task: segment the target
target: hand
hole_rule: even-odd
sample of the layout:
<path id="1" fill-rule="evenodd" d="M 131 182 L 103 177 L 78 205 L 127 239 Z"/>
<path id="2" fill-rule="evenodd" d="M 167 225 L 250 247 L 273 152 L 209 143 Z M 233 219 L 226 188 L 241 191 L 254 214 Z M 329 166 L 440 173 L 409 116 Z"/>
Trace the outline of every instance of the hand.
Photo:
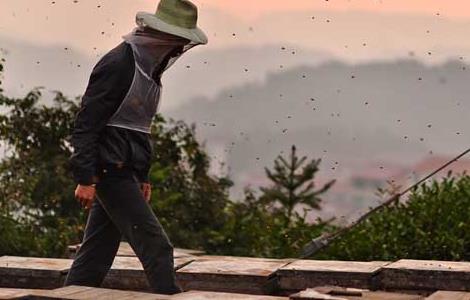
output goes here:
<path id="1" fill-rule="evenodd" d="M 75 198 L 80 202 L 81 206 L 85 208 L 86 209 L 90 209 L 95 198 L 96 192 L 95 186 L 91 185 L 82 185 L 78 184 L 76 188 L 75 193 Z"/>
<path id="2" fill-rule="evenodd" d="M 150 202 L 151 196 L 151 184 L 149 183 L 141 183 L 141 189 L 144 197 L 146 201 L 146 202 Z"/>

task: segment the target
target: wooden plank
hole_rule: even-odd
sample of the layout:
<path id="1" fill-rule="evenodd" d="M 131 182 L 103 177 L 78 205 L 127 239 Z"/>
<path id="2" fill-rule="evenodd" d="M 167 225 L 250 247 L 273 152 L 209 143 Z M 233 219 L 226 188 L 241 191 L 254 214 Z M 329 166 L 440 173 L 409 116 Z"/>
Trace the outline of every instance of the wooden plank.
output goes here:
<path id="1" fill-rule="evenodd" d="M 62 286 L 66 275 L 72 263 L 72 260 L 66 259 L 35 258 L 29 257 L 22 257 L 4 256 L 0 258 L 0 287 L 36 289 L 50 289 L 60 287 Z"/>
<path id="2" fill-rule="evenodd" d="M 174 255 L 175 257 L 179 255 L 184 256 L 201 256 L 206 254 L 204 251 L 200 250 L 189 249 L 181 248 L 175 248 L 174 251 L 175 249 Z"/>
<path id="3" fill-rule="evenodd" d="M 258 277 L 264 277 L 273 275 L 277 270 L 293 261 L 288 259 L 269 259 L 263 258 L 243 257 L 221 256 L 201 256 L 195 258 L 191 263 L 187 265 L 178 272 L 183 273 L 200 273 L 217 274 L 238 275 L 242 275 Z"/>
<path id="4" fill-rule="evenodd" d="M 121 242 L 120 245 L 119 250 L 118 248 L 117 256 L 136 256 L 135 252 L 133 250 L 129 244 L 125 242 Z"/>
<path id="5" fill-rule="evenodd" d="M 60 296 L 64 297 L 73 295 L 73 294 L 82 292 L 90 289 L 94 289 L 92 287 L 76 286 L 66 286 L 68 287 L 63 287 L 52 290 L 46 291 L 41 291 L 38 293 L 33 293 L 36 295 L 45 295 L 43 296 L 49 295 L 58 297 Z"/>
<path id="6" fill-rule="evenodd" d="M 30 294 L 30 299 L 39 300 L 50 300 L 54 299 L 75 300 L 86 300 L 90 299 L 111 300 L 128 300 L 132 299 L 143 300 L 169 300 L 171 296 L 146 293 L 109 289 L 88 287 L 74 286 L 68 286 L 50 291 L 34 292 Z"/>
<path id="7" fill-rule="evenodd" d="M 443 291 L 439 291 L 426 298 L 428 300 L 470 300 L 470 293 L 462 292 Z"/>
<path id="8" fill-rule="evenodd" d="M 412 300 L 419 300 L 426 299 L 422 296 L 418 295 L 403 294 L 384 292 L 365 292 L 362 297 L 352 297 L 349 299 L 354 300 L 354 299 L 361 300 Z"/>
<path id="9" fill-rule="evenodd" d="M 197 255 L 203 255 L 204 253 L 203 251 L 186 249 L 176 248 L 174 250 L 174 257 L 176 258 L 192 256 Z M 132 257 L 136 256 L 136 255 L 129 243 L 125 242 L 121 242 L 118 251 L 116 255 L 119 256 Z M 81 244 L 78 244 L 74 245 L 68 246 L 69 256 L 71 258 L 73 258 L 75 254 L 78 250 Z"/>
<path id="10" fill-rule="evenodd" d="M 358 288 L 372 289 L 375 285 L 375 278 L 381 268 L 390 262 L 381 262 L 377 261 L 373 262 L 337 261 L 303 260 L 298 260 L 279 269 L 277 273 L 279 280 L 281 289 L 286 290 L 298 291 L 318 286 L 329 285 Z"/>
<path id="11" fill-rule="evenodd" d="M 125 290 L 151 291 L 151 290 L 141 263 L 137 257 L 116 257 L 111 268 L 106 277 L 101 287 Z M 192 261 L 193 257 L 182 257 L 174 259 L 175 270 L 179 269 Z"/>
<path id="12" fill-rule="evenodd" d="M 301 291 L 290 296 L 289 299 L 292 300 L 349 300 L 346 298 L 333 296 L 323 293 L 318 292 L 314 289 L 307 289 L 302 291 Z"/>
<path id="13" fill-rule="evenodd" d="M 353 300 L 421 300 L 425 298 L 418 295 L 403 294 L 383 292 L 375 292 L 367 290 L 363 290 L 347 288 L 332 287 L 319 287 L 321 288 L 308 289 L 292 295 L 290 297 L 291 300 L 308 300 L 327 299 L 334 300 L 332 299 Z"/>
<path id="14" fill-rule="evenodd" d="M 399 260 L 399 261 L 388 265 L 381 270 L 380 275 L 380 284 L 382 289 L 395 290 L 424 290 L 435 291 L 439 290 L 460 291 L 470 291 L 470 263 L 466 262 L 429 261 L 424 260 Z"/>
<path id="15" fill-rule="evenodd" d="M 247 294 L 227 293 L 217 292 L 201 291 L 191 291 L 187 292 L 174 295 L 169 299 L 174 300 L 227 300 L 231 299 L 250 300 L 286 300 L 289 298 L 284 297 L 280 297 L 260 295 L 251 295 Z"/>
<path id="16" fill-rule="evenodd" d="M 277 281 L 274 275 L 277 270 L 288 263 L 293 260 L 283 260 L 256 258 L 216 256 L 202 256 L 197 258 L 189 264 L 177 271 L 177 277 L 184 290 L 197 290 L 254 294 L 269 294 L 273 293 L 277 286 Z"/>
<path id="17" fill-rule="evenodd" d="M 25 299 L 29 298 L 27 296 L 34 292 L 37 292 L 41 290 L 29 289 L 25 289 L 5 288 L 0 288 L 0 300 L 15 299 Z"/>

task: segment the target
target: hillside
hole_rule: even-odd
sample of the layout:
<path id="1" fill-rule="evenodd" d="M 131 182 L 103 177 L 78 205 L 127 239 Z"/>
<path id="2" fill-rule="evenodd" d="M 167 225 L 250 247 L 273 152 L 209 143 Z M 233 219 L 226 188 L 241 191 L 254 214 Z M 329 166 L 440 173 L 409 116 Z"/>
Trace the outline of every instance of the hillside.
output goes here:
<path id="1" fill-rule="evenodd" d="M 310 157 L 324 157 L 323 176 L 341 178 L 372 162 L 400 164 L 414 163 L 430 153 L 453 154 L 468 145 L 468 116 L 470 112 L 470 102 L 464 97 L 470 93 L 470 75 L 468 66 L 458 61 L 452 61 L 436 66 L 427 66 L 412 59 L 392 62 L 374 62 L 363 64 L 351 65 L 340 62 L 330 62 L 317 66 L 303 66 L 271 73 L 265 81 L 236 86 L 225 90 L 211 98 L 198 97 L 166 115 L 198 124 L 198 134 L 217 158 L 227 162 L 237 183 L 248 183 L 253 178 L 260 178 L 263 174 L 263 166 L 271 165 L 276 155 L 288 149 L 289 145 L 296 143 L 299 150 Z"/>

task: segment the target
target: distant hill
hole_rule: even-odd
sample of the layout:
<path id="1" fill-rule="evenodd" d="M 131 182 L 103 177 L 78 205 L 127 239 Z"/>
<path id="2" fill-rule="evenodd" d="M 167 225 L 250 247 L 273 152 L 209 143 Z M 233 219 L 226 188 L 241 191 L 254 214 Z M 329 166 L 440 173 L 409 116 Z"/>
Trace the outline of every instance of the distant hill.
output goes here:
<path id="1" fill-rule="evenodd" d="M 264 166 L 271 166 L 273 160 L 281 151 L 288 152 L 290 144 L 296 144 L 300 151 L 312 158 L 324 157 L 324 175 L 330 177 L 346 177 L 350 170 L 372 161 L 406 164 L 415 162 L 430 152 L 452 154 L 470 144 L 468 117 L 470 113 L 470 102 L 467 98 L 470 93 L 470 67 L 458 61 L 454 61 L 431 67 L 412 60 L 402 60 L 394 62 L 377 62 L 355 65 L 350 65 L 339 62 L 331 62 L 316 66 L 303 66 L 271 73 L 265 81 L 236 86 L 225 90 L 212 98 L 196 97 L 185 105 L 169 112 L 167 116 L 197 123 L 200 140 L 206 140 L 208 147 L 219 160 L 226 161 L 236 182 L 241 185 L 249 183 L 251 178 L 262 176 Z"/>

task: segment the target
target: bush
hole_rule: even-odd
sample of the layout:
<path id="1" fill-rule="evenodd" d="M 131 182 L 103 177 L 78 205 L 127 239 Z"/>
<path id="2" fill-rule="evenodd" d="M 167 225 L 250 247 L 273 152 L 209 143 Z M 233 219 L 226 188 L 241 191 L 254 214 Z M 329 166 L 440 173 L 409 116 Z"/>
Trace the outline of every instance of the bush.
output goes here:
<path id="1" fill-rule="evenodd" d="M 360 260 L 389 260 L 404 259 L 447 260 L 466 261 L 470 260 L 470 177 L 465 174 L 459 177 L 450 174 L 440 182 L 435 181 L 430 184 L 426 184 L 413 191 L 405 202 L 400 202 L 377 213 L 319 254 L 315 257 L 322 259 Z"/>

